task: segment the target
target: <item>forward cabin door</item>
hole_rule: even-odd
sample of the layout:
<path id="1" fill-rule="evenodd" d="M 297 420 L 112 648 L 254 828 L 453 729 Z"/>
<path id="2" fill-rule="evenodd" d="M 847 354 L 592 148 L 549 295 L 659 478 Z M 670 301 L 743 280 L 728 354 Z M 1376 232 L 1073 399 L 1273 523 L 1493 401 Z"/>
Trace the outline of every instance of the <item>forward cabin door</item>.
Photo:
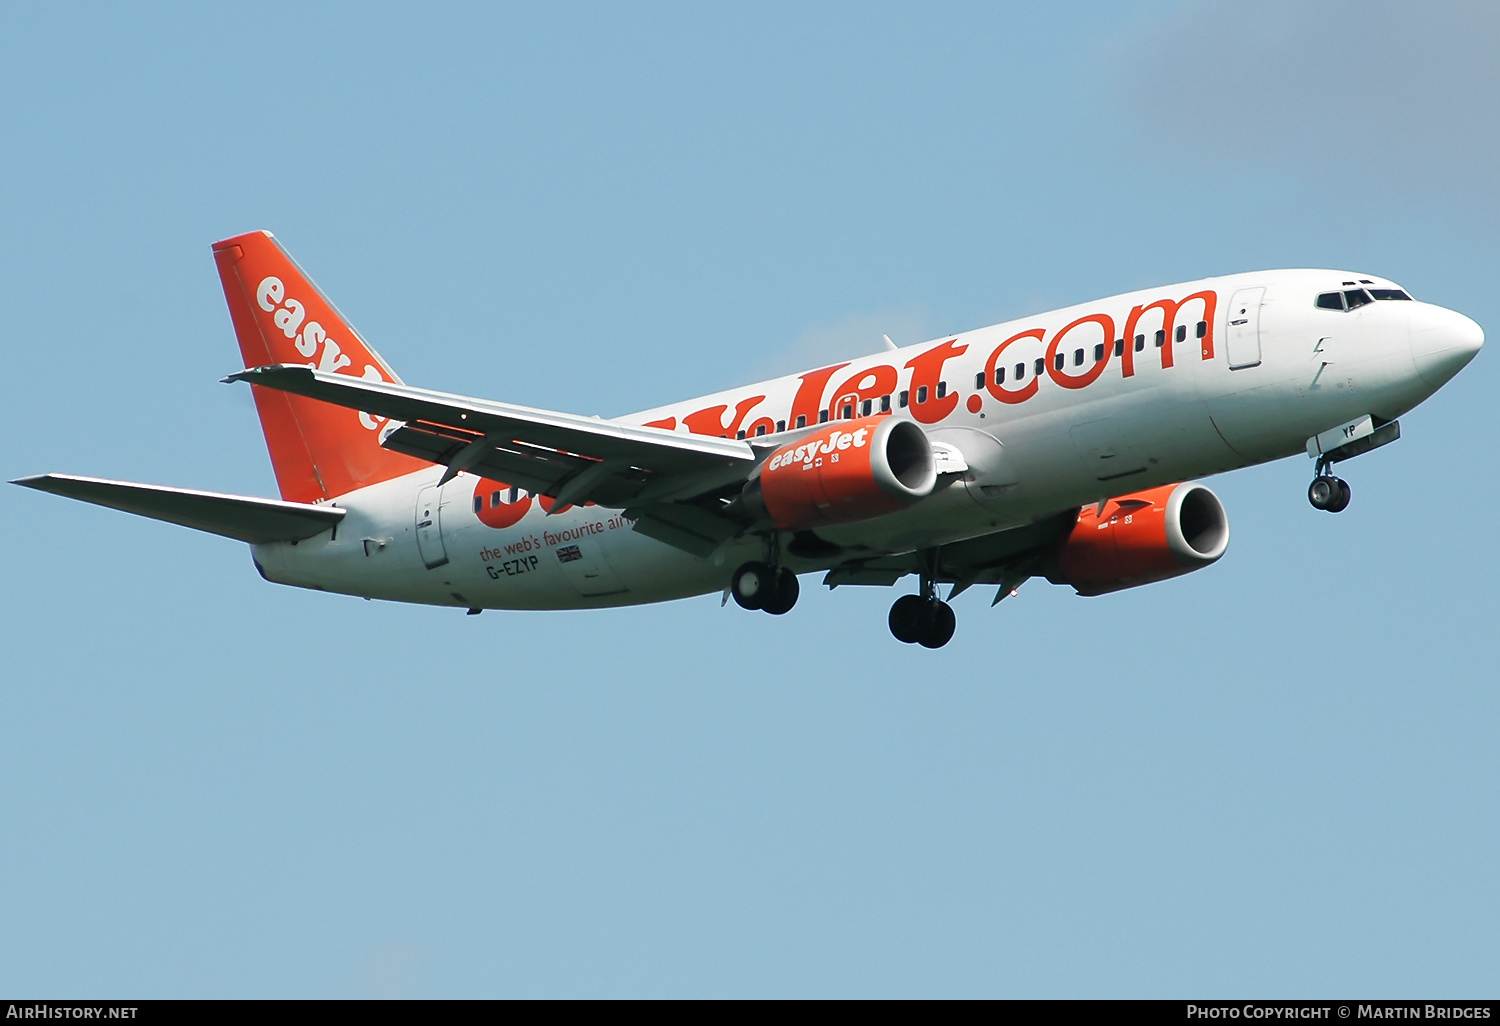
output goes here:
<path id="1" fill-rule="evenodd" d="M 1260 322 L 1260 310 L 1265 291 L 1263 287 L 1240 289 L 1234 293 L 1229 306 L 1226 345 L 1230 370 L 1234 370 L 1257 366 L 1261 363 Z"/>
<path id="2" fill-rule="evenodd" d="M 416 533 L 419 552 L 426 568 L 433 569 L 449 562 L 441 535 L 440 512 L 440 486 L 432 485 L 420 490 L 415 513 Z"/>

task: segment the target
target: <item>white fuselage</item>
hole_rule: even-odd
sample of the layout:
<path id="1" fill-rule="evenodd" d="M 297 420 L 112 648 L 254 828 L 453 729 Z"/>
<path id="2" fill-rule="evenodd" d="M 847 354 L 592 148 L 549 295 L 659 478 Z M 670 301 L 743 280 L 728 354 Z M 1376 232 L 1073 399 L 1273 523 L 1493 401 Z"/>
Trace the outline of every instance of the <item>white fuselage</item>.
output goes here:
<path id="1" fill-rule="evenodd" d="M 1391 421 L 1426 399 L 1473 357 L 1483 339 L 1477 324 L 1452 311 L 1416 301 L 1382 300 L 1347 311 L 1315 307 L 1316 296 L 1350 287 L 1395 289 L 1392 283 L 1338 271 L 1279 270 L 1215 278 L 1121 295 L 854 360 L 846 365 L 769 381 L 618 419 L 622 422 L 725 435 L 799 437 L 798 420 L 878 413 L 887 396 L 892 416 L 914 418 L 932 439 L 960 452 L 968 470 L 939 491 L 901 512 L 817 532 L 845 550 L 873 555 L 923 549 L 1014 527 L 1111 496 L 1303 453 L 1309 437 L 1367 414 Z M 549 514 L 530 496 L 516 495 L 514 524 L 490 527 L 474 511 L 477 477 L 464 473 L 432 492 L 445 468 L 435 467 L 338 497 L 348 515 L 336 530 L 301 542 L 254 546 L 257 567 L 272 581 L 375 598 L 475 608 L 558 609 L 645 603 L 722 590 L 735 565 L 761 555 L 762 541 L 752 537 L 728 543 L 707 559 L 637 534 L 620 511 L 584 506 Z M 782 557 L 798 572 L 821 569 L 833 562 Z M 1161 302 L 1182 303 L 1169 330 Z M 421 513 L 434 525 L 419 533 Z"/>

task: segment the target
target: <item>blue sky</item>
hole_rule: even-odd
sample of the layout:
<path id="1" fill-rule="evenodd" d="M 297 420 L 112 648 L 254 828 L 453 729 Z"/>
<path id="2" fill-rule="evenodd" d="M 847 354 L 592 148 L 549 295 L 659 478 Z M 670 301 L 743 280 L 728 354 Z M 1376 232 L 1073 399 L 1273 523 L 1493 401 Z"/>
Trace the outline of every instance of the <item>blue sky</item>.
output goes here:
<path id="1" fill-rule="evenodd" d="M 0 992 L 59 996 L 962 995 L 1492 995 L 1500 963 L 1495 544 L 1494 355 L 1486 354 L 1403 423 L 1403 440 L 1346 466 L 1354 505 L 1336 518 L 1309 509 L 1301 459 L 1214 478 L 1235 532 L 1225 560 L 1189 578 L 1092 600 L 1036 580 L 995 610 L 976 592 L 957 600 L 958 637 L 940 653 L 897 645 L 883 626 L 892 590 L 805 588 L 796 612 L 776 620 L 703 599 L 610 612 L 481 615 L 372 603 L 266 585 L 237 544 L 6 486 L 0 588 Z M 270 228 L 409 383 L 576 412 L 617 415 L 879 347 L 882 331 L 905 343 L 1137 287 L 1270 266 L 1332 266 L 1379 273 L 1495 329 L 1498 15 L 1486 5 L 756 5 L 511 7 L 29 7 L 9 11 L 0 57 L 0 325 L 3 476 L 58 470 L 270 496 L 275 487 L 247 390 L 217 383 L 239 364 L 208 243 L 245 230 Z"/>

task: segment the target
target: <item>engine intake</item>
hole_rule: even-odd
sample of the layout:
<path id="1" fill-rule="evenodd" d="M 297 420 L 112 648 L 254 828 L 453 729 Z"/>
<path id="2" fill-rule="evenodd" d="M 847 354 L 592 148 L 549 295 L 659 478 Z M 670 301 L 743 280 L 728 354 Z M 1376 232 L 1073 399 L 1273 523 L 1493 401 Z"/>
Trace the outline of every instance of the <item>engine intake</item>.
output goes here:
<path id="1" fill-rule="evenodd" d="M 859 521 L 903 509 L 932 493 L 938 479 L 932 447 L 925 433 L 913 422 L 885 415 L 829 423 L 803 440 L 775 451 L 741 492 L 745 510 L 787 531 Z"/>
<path id="2" fill-rule="evenodd" d="M 1075 526 L 1059 548 L 1046 577 L 1054 583 L 1072 585 L 1081 595 L 1097 595 L 1164 580 L 1197 570 L 1220 559 L 1229 543 L 1229 522 L 1222 503 L 1210 489 L 1198 483 L 1178 483 L 1119 497 L 1106 503 L 1102 513 L 1095 507 L 1081 508 Z"/>

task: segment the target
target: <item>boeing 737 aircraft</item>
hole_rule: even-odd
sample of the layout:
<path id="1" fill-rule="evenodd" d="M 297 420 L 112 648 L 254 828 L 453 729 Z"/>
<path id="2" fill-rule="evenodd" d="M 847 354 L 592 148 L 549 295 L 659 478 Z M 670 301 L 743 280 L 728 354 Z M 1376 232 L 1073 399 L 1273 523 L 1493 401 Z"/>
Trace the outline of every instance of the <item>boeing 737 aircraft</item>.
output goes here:
<path id="1" fill-rule="evenodd" d="M 1304 453 L 1312 459 L 1311 505 L 1336 514 L 1350 504 L 1350 486 L 1331 472 L 1337 464 L 1399 438 L 1398 418 L 1433 394 L 1479 352 L 1484 334 L 1467 316 L 1415 300 L 1395 282 L 1334 270 L 1271 270 L 1133 292 L 932 341 L 881 353 L 608 421 L 406 386 L 362 338 L 267 232 L 251 232 L 212 246 L 245 368 L 225 380 L 250 383 L 282 498 L 276 500 L 50 473 L 14 483 L 249 542 L 256 568 L 271 582 L 355 595 L 468 609 L 571 609 L 649 603 L 720 591 L 746 609 L 785 615 L 798 600 L 798 575 L 820 571 L 827 586 L 918 584 L 891 607 L 888 627 L 898 640 L 938 649 L 954 635 L 953 597 L 979 584 L 994 587 L 996 603 L 1034 575 L 1093 596 L 1168 579 L 1215 563 L 1229 544 L 1228 516 L 1215 493 L 1190 479 Z"/>

